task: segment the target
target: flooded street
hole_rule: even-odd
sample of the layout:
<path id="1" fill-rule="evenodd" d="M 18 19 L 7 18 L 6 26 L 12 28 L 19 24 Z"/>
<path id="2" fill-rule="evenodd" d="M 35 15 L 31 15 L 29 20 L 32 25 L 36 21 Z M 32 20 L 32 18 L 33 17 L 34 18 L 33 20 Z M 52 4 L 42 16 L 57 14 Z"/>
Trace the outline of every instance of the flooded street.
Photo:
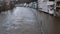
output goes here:
<path id="1" fill-rule="evenodd" d="M 42 12 L 40 12 L 36 10 L 31 8 L 20 7 L 16 7 L 12 10 L 10 10 L 5 12 L 1 12 L 0 15 L 0 34 L 60 34 L 60 19 L 52 16 L 44 13 Z"/>
<path id="2" fill-rule="evenodd" d="M 48 14 L 42 12 L 38 12 L 38 18 L 39 24 L 41 27 L 41 32 L 44 34 L 60 34 L 60 18 L 52 16 Z"/>
<path id="3" fill-rule="evenodd" d="M 18 7 L 17 7 L 12 10 L 6 11 L 7 12 L 2 12 L 0 15 L 0 34 L 40 34 L 40 32 L 37 26 L 38 25 L 37 22 L 36 16 L 34 12 L 35 11 L 37 10 L 33 10 L 30 8 Z"/>

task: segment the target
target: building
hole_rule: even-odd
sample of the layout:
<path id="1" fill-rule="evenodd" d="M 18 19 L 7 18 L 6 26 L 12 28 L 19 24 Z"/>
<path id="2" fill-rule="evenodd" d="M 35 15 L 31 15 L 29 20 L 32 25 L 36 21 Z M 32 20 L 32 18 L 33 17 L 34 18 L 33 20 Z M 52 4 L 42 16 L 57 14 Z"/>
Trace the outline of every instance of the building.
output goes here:
<path id="1" fill-rule="evenodd" d="M 0 8 L 1 12 L 3 9 L 4 11 L 10 9 L 14 7 L 14 1 L 16 0 L 0 0 Z"/>
<path id="2" fill-rule="evenodd" d="M 47 13 L 52 14 L 54 14 L 54 9 L 53 8 L 54 4 L 54 0 L 53 1 L 51 0 L 38 0 L 38 4 L 39 10 L 40 10 Z"/>
<path id="3" fill-rule="evenodd" d="M 54 16 L 56 16 L 60 17 L 60 0 L 55 0 L 55 5 L 54 10 L 55 8 L 55 12 Z"/>
<path id="4" fill-rule="evenodd" d="M 15 2 L 17 0 L 4 0 L 8 6 L 11 2 Z"/>

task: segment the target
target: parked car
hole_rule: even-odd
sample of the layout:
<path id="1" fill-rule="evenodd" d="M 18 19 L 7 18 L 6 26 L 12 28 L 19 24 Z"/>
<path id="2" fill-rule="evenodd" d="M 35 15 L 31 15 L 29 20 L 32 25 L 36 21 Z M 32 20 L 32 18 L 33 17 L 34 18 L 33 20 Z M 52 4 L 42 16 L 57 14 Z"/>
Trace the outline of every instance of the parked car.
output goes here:
<path id="1" fill-rule="evenodd" d="M 48 13 L 53 15 L 54 13 L 54 2 L 51 1 L 47 3 L 48 7 L 47 5 L 48 9 Z"/>

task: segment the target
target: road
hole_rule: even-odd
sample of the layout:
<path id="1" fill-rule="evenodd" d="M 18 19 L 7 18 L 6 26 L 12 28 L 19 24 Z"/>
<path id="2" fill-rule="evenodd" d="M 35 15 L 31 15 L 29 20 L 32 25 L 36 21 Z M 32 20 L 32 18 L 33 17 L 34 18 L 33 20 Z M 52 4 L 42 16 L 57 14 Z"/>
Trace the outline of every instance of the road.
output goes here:
<path id="1" fill-rule="evenodd" d="M 58 18 L 45 13 L 37 11 L 37 10 L 30 8 L 20 7 L 16 7 L 12 10 L 9 10 L 5 12 L 1 12 L 0 15 L 0 34 L 60 34 L 60 19 Z"/>

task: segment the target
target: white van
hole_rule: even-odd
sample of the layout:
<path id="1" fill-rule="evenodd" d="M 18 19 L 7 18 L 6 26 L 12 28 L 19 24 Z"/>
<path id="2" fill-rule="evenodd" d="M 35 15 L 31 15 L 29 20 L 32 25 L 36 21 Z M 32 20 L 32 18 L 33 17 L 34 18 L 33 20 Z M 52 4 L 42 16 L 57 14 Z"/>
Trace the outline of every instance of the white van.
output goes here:
<path id="1" fill-rule="evenodd" d="M 47 1 L 48 9 L 49 14 L 54 14 L 54 2 L 53 1 L 49 1 L 48 3 Z"/>

